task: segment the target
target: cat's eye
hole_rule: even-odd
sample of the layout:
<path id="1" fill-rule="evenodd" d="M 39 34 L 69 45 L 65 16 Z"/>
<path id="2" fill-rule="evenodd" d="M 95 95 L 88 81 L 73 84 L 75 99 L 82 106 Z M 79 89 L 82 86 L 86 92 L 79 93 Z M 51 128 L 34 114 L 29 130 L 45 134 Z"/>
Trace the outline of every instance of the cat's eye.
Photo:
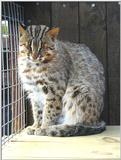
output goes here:
<path id="1" fill-rule="evenodd" d="M 51 54 L 50 53 L 46 53 L 46 56 L 51 56 Z"/>

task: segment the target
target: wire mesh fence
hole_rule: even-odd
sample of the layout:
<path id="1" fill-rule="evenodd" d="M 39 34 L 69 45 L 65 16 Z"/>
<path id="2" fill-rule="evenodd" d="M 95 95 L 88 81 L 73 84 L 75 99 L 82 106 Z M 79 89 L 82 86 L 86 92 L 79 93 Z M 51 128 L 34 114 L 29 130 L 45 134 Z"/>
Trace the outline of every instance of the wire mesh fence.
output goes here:
<path id="1" fill-rule="evenodd" d="M 26 115 L 25 100 L 25 94 L 22 89 L 22 85 L 18 77 L 17 61 L 18 45 L 18 24 L 24 22 L 24 8 L 21 6 L 13 2 L 2 2 L 2 15 L 1 34 L 2 32 L 1 39 L 2 44 L 1 57 L 1 92 L 2 98 L 1 96 L 2 103 L 1 103 L 2 123 L 2 143 L 3 145 L 17 133 L 21 131 L 25 127 L 26 123 L 26 118 L 25 113 Z"/>

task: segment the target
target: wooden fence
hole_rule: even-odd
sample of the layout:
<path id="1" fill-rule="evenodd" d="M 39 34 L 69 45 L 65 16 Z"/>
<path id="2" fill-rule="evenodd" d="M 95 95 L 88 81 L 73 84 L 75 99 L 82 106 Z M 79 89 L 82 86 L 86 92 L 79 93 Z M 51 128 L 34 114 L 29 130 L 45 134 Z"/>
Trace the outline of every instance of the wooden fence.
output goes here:
<path id="1" fill-rule="evenodd" d="M 61 30 L 59 38 L 60 39 L 78 43 L 79 42 L 87 44 L 96 55 L 103 64 L 105 69 L 106 85 L 105 103 L 105 107 L 102 116 L 105 121 L 109 124 L 115 125 L 119 124 L 120 118 L 120 81 L 119 83 L 120 77 L 120 68 L 119 70 L 120 62 L 120 56 L 119 52 L 120 52 L 119 46 L 120 36 L 119 37 L 120 29 L 120 5 L 116 2 L 22 2 L 20 3 L 24 8 L 25 25 L 36 24 L 45 24 L 51 27 L 56 26 L 60 27 Z"/>

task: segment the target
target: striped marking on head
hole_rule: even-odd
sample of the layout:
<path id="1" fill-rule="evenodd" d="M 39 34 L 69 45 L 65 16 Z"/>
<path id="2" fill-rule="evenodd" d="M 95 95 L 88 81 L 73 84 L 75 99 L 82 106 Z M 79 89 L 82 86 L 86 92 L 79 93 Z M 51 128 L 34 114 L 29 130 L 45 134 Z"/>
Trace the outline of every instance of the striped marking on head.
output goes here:
<path id="1" fill-rule="evenodd" d="M 36 35 L 40 40 L 44 35 L 49 29 L 50 28 L 44 25 L 32 25 L 27 27 L 27 31 L 29 32 L 30 36 L 34 38 Z"/>
<path id="2" fill-rule="evenodd" d="M 44 25 L 32 25 L 30 26 L 29 27 L 28 25 L 27 30 L 31 38 L 31 46 L 33 51 L 34 46 L 35 42 L 36 44 L 38 47 L 37 46 L 37 51 L 39 51 L 42 47 L 42 40 L 46 33 L 49 29 L 50 28 Z"/>

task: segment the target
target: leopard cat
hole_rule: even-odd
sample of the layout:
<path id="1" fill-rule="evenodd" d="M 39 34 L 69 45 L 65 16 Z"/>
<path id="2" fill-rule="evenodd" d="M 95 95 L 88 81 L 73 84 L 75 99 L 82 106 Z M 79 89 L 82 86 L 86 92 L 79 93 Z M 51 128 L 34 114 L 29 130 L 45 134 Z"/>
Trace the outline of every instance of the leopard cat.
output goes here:
<path id="1" fill-rule="evenodd" d="M 28 126 L 26 129 L 27 134 L 31 135 L 54 136 L 61 136 L 65 137 L 70 136 L 78 136 L 95 134 L 100 133 L 106 129 L 105 122 L 101 120 L 100 116 L 104 105 L 103 98 L 104 100 L 105 85 L 104 70 L 102 65 L 96 57 L 91 51 L 85 44 L 79 44 L 61 41 L 57 39 L 58 34 L 60 30 L 58 27 L 50 28 L 44 25 L 31 25 L 26 28 L 19 24 L 19 42 L 18 65 L 18 69 L 20 78 L 23 85 L 24 90 L 28 92 L 28 97 L 31 101 L 33 114 L 34 123 L 32 126 Z"/>

